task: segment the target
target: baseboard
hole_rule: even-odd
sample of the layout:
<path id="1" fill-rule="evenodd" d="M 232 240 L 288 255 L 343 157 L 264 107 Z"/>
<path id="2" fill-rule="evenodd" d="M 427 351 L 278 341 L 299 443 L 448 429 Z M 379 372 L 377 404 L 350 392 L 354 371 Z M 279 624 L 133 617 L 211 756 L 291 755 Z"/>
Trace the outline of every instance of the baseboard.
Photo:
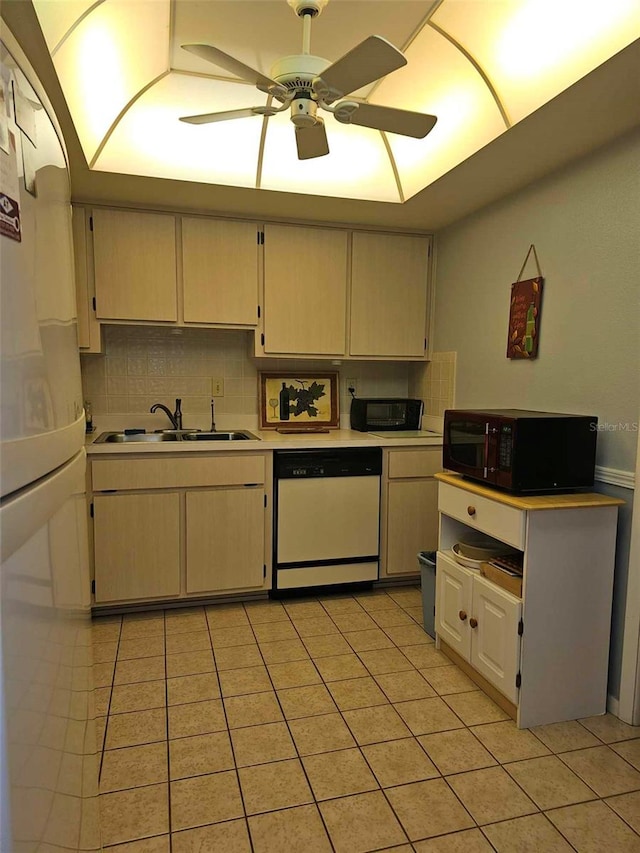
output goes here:
<path id="1" fill-rule="evenodd" d="M 635 489 L 635 472 L 599 466 L 595 466 L 595 480 L 603 483 L 633 490 Z"/>
<path id="2" fill-rule="evenodd" d="M 617 717 L 619 717 L 619 699 L 611 694 L 607 694 L 607 701 L 606 706 L 608 712 Z"/>

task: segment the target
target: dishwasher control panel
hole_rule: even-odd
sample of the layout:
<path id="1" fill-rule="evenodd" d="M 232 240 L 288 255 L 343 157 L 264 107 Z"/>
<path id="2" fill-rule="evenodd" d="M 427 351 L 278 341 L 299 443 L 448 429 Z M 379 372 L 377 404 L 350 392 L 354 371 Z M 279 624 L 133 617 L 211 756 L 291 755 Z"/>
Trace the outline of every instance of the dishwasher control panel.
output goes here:
<path id="1" fill-rule="evenodd" d="M 382 467 L 382 453 L 380 448 L 342 448 L 335 450 L 278 451 L 274 452 L 274 474 L 276 479 L 289 479 L 306 478 L 380 475 Z"/>

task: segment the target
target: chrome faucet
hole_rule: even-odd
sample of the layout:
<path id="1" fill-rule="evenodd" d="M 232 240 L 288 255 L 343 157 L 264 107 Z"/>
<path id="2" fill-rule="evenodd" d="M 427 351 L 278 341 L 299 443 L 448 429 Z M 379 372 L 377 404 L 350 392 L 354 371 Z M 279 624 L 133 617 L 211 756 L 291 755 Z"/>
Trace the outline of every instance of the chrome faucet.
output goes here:
<path id="1" fill-rule="evenodd" d="M 155 413 L 158 409 L 162 409 L 166 414 L 175 430 L 182 430 L 181 398 L 177 398 L 175 402 L 176 406 L 175 410 L 172 414 L 169 409 L 164 405 L 160 403 L 156 403 L 151 406 L 150 411 L 151 413 Z"/>

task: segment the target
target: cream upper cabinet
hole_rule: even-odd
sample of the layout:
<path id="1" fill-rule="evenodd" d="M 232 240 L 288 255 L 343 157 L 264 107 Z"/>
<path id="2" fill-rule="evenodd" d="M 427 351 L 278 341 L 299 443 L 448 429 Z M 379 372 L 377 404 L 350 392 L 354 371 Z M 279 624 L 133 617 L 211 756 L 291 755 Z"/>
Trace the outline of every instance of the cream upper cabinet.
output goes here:
<path id="1" fill-rule="evenodd" d="M 268 224 L 264 228 L 264 354 L 290 354 L 344 355 L 346 347 L 346 324 L 348 231 L 335 229 Z"/>
<path id="2" fill-rule="evenodd" d="M 100 322 L 213 326 L 256 329 L 256 356 L 282 357 L 426 359 L 429 255 L 431 240 L 429 236 L 352 231 L 345 227 L 324 227 L 221 219 L 203 216 L 101 208 L 78 207 L 74 214 L 80 346 L 89 351 L 100 351 Z M 83 218 L 92 223 L 92 233 L 82 234 Z"/>
<path id="3" fill-rule="evenodd" d="M 428 272 L 430 237 L 366 232 L 354 232 L 352 247 L 350 336 L 349 354 L 355 356 L 424 357 L 426 353 L 426 338 L 428 295 Z"/>
<path id="4" fill-rule="evenodd" d="M 72 231 L 74 246 L 75 276 L 77 312 L 78 346 L 82 349 L 88 348 L 90 344 L 89 324 L 90 320 L 90 303 L 88 291 L 87 260 L 87 241 L 85 223 L 85 213 L 83 208 L 72 208 Z"/>
<path id="5" fill-rule="evenodd" d="M 175 219 L 173 215 L 102 209 L 94 209 L 93 214 L 93 237 L 96 303 L 96 316 L 100 319 L 162 321 L 177 321 L 177 288 Z"/>
<path id="6" fill-rule="evenodd" d="M 259 248 L 257 237 L 260 230 L 256 223 L 210 219 L 202 217 L 182 217 L 182 258 L 184 305 L 184 323 L 202 323 L 255 326 L 258 318 Z"/>
<path id="7" fill-rule="evenodd" d="M 93 304 L 94 291 L 93 286 L 93 278 L 90 274 L 90 268 L 92 264 L 91 251 L 92 247 L 87 238 L 88 231 L 87 222 L 88 214 L 85 208 L 73 206 L 72 211 L 72 230 L 74 249 L 76 295 L 78 326 L 78 345 L 81 350 L 87 352 L 101 352 L 100 325 L 97 321 Z"/>

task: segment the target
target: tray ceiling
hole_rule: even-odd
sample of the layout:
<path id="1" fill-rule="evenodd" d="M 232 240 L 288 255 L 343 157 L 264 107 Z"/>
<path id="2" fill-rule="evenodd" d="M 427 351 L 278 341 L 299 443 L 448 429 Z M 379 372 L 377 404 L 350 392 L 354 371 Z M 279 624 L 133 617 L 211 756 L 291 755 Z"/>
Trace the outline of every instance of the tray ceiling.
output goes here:
<path id="1" fill-rule="evenodd" d="M 296 155 L 294 131 L 286 113 L 197 126 L 180 123 L 179 116 L 266 104 L 266 94 L 180 48 L 181 43 L 210 43 L 268 75 L 275 59 L 301 51 L 302 24 L 285 0 L 54 0 L 33 1 L 86 160 L 92 170 L 236 187 L 385 202 L 403 202 L 422 191 L 637 39 L 640 32 L 640 4 L 632 0 L 474 0 L 332 0 L 312 23 L 311 52 L 333 62 L 369 35 L 381 35 L 404 51 L 408 65 L 355 94 L 371 103 L 430 113 L 439 117 L 434 130 L 423 140 L 337 123 L 328 112 L 324 114 L 331 153 L 324 157 L 299 162 Z"/>

